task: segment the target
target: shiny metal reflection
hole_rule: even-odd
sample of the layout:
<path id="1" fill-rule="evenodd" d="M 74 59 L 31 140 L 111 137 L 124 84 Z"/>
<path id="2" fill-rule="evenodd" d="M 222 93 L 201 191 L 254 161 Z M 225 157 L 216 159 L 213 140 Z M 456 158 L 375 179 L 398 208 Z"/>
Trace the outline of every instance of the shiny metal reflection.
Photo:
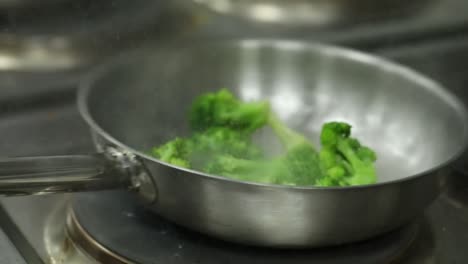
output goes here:
<path id="1" fill-rule="evenodd" d="M 357 1 L 341 0 L 183 0 L 183 2 L 193 2 L 208 9 L 220 14 L 243 18 L 257 23 L 261 23 L 283 25 L 296 25 L 325 26 L 345 23 L 350 22 L 355 23 L 367 20 L 378 20 L 387 19 L 392 17 L 412 14 L 422 9 L 434 1 L 427 0 L 400 1 L 390 0 L 381 0 L 378 4 L 372 0 L 361 0 Z"/>

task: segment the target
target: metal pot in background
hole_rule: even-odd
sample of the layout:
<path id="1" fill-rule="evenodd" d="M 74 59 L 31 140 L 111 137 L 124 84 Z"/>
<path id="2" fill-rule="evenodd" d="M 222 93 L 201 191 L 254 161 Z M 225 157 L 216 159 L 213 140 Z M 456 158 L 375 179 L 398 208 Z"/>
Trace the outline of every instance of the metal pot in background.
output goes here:
<path id="1" fill-rule="evenodd" d="M 221 14 L 237 17 L 260 23 L 270 23 L 288 25 L 304 24 L 309 26 L 314 25 L 320 26 L 327 25 L 335 25 L 368 20 L 385 19 L 405 15 L 410 15 L 417 12 L 434 1 L 430 0 L 414 0 L 410 1 L 398 0 L 382 0 L 378 1 L 370 0 L 360 0 L 356 1 L 348 0 L 182 0 L 183 2 L 195 4 Z"/>
<path id="2" fill-rule="evenodd" d="M 4 1 L 0 0 L 0 23 L 2 30 L 0 34 L 0 80 L 2 84 L 0 96 L 0 105 L 5 105 L 4 101 L 23 101 L 27 98 L 38 95 L 46 97 L 50 95 L 74 90 L 79 79 L 91 68 L 98 63 L 111 57 L 127 49 L 136 48 L 150 38 L 154 41 L 169 38 L 184 31 L 186 27 L 191 25 L 190 16 L 174 10 L 164 1 L 150 1 L 104 0 L 100 1 L 82 0 Z"/>

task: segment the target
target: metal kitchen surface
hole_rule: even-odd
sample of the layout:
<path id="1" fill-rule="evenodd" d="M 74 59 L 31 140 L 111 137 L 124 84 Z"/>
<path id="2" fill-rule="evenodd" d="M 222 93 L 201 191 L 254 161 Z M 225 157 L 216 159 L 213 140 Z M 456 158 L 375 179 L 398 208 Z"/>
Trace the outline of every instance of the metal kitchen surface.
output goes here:
<path id="1" fill-rule="evenodd" d="M 131 199 L 124 199 L 127 194 L 118 192 L 89 193 L 27 197 L 1 198 L 0 215 L 0 264 L 21 263 L 94 263 L 98 258 L 104 263 L 165 263 L 170 264 L 207 263 L 331 263 L 425 264 L 468 263 L 468 169 L 465 156 L 457 166 L 449 181 L 449 189 L 415 222 L 393 233 L 367 241 L 334 248 L 291 251 L 277 251 L 239 246 L 223 242 L 188 231 L 134 206 Z M 468 1 L 442 0 L 434 1 L 418 14 L 405 19 L 377 23 L 372 26 L 366 23 L 340 30 L 331 28 L 323 31 L 301 29 L 284 33 L 292 37 L 300 36 L 365 48 L 370 46 L 376 52 L 415 68 L 440 81 L 468 103 L 468 76 L 465 71 L 468 67 L 468 34 L 463 34 L 468 28 L 466 12 Z M 93 152 L 93 145 L 87 129 L 77 112 L 73 99 L 74 84 L 77 78 L 72 72 L 66 78 L 51 86 L 44 85 L 40 97 L 46 100 L 47 104 L 32 100 L 32 104 L 24 103 L 7 112 L 0 113 L 0 132 L 5 140 L 0 143 L 0 149 L 5 156 L 76 154 Z M 206 11 L 197 11 L 199 30 L 208 35 L 214 33 L 220 36 L 237 36 L 238 25 L 234 20 L 211 15 Z M 10 91 L 10 97 L 0 91 L 0 97 L 8 105 L 16 105 L 18 91 Z M 241 34 L 271 35 L 270 28 L 250 28 Z M 42 74 L 30 73 L 33 77 L 21 87 L 30 87 L 41 78 Z M 60 101 L 47 96 L 61 89 L 65 89 Z M 36 98 L 39 93 L 27 94 L 20 95 Z M 399 43 L 400 47 L 394 48 L 389 40 Z M 0 77 L 6 74 L 0 70 Z M 308 35 L 303 32 L 315 32 Z"/>
<path id="2" fill-rule="evenodd" d="M 222 37 L 226 38 L 233 37 L 276 37 L 308 39 L 330 42 L 359 47 L 395 46 L 402 42 L 408 42 L 453 36 L 457 32 L 468 30 L 468 18 L 465 14 L 468 7 L 468 2 L 460 0 L 429 0 L 425 1 L 415 0 L 412 5 L 406 1 L 390 1 L 394 10 L 390 6 L 386 9 L 379 6 L 381 3 L 368 6 L 368 12 L 358 19 L 343 18 L 326 21 L 333 12 L 328 8 L 323 8 L 316 6 L 311 6 L 317 10 L 324 11 L 307 17 L 319 16 L 324 18 L 319 21 L 298 24 L 296 23 L 290 24 L 287 19 L 276 23 L 255 23 L 241 15 L 224 16 L 222 12 L 214 12 L 208 3 L 213 3 L 217 1 L 205 0 L 197 0 L 196 2 L 206 3 L 202 7 L 194 8 L 197 25 L 190 31 L 202 37 Z M 303 4 L 301 8 L 308 8 L 306 2 L 326 3 L 327 1 L 304 1 L 299 0 L 293 2 Z M 256 1 L 262 3 L 274 2 L 279 4 L 283 1 Z M 334 4 L 347 2 L 345 1 L 328 1 Z M 405 14 L 403 15 L 388 15 L 393 12 Z M 247 2 L 241 1 L 224 0 L 223 2 Z M 359 1 L 364 5 L 370 1 Z M 345 11 L 342 17 L 346 17 Z"/>

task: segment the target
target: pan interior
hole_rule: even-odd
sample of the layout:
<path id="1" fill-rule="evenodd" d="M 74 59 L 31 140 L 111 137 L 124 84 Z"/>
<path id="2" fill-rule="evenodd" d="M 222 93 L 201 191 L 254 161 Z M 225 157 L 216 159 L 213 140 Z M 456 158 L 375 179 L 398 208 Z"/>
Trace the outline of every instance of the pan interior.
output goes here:
<path id="1" fill-rule="evenodd" d="M 425 171 L 441 164 L 452 158 L 464 146 L 466 130 L 465 114 L 460 104 L 436 84 L 406 69 L 360 54 L 328 47 L 293 42 L 240 41 L 219 44 L 182 46 L 169 48 L 147 49 L 121 59 L 96 79 L 89 90 L 87 104 L 90 116 L 100 127 L 114 138 L 139 151 L 147 151 L 153 146 L 177 136 L 183 136 L 188 132 L 187 113 L 192 100 L 198 95 L 204 92 L 227 88 L 244 100 L 268 99 L 273 108 L 288 125 L 302 132 L 316 143 L 323 122 L 334 120 L 349 122 L 353 127 L 352 133 L 365 144 L 376 150 L 379 158 L 377 164 L 379 182 L 393 180 L 413 175 Z"/>

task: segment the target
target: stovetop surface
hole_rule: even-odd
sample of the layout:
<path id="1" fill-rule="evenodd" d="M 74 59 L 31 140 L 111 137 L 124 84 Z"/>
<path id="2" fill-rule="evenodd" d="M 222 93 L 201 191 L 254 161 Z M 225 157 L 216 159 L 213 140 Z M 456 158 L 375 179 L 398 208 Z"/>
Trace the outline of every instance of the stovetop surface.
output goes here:
<path id="1" fill-rule="evenodd" d="M 85 236 L 90 236 L 93 242 L 105 247 L 109 250 L 132 262 L 144 264 L 161 263 L 174 264 L 195 263 L 212 264 L 219 263 L 274 264 L 278 263 L 303 264 L 307 263 L 336 264 L 359 263 L 363 264 L 384 263 L 390 263 L 402 257 L 415 239 L 421 228 L 420 223 L 414 223 L 394 232 L 366 241 L 323 249 L 300 249 L 292 250 L 242 246 L 237 244 L 221 241 L 180 227 L 149 211 L 140 206 L 134 195 L 125 191 L 108 191 L 100 193 L 75 194 L 71 200 L 72 215 L 80 229 L 84 230 Z M 85 249 L 93 245 L 89 242 L 81 241 L 87 238 L 80 234 L 70 236 Z M 96 257 L 102 257 L 103 253 L 99 252 Z M 103 263 L 111 262 L 103 259 Z"/>

